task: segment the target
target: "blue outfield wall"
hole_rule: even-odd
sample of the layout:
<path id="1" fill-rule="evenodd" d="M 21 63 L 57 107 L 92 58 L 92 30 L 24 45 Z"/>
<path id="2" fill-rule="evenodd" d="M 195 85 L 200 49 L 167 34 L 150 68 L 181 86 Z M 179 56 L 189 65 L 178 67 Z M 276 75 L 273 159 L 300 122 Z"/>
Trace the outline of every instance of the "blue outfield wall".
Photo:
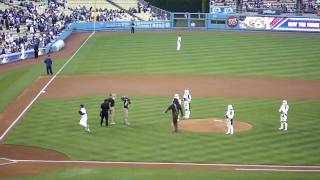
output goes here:
<path id="1" fill-rule="evenodd" d="M 94 23 L 92 22 L 74 23 L 69 26 L 69 29 L 73 32 L 91 32 L 95 30 L 96 31 L 121 31 L 130 30 L 132 26 L 132 22 L 130 21 L 125 21 L 121 22 L 98 22 Z M 171 30 L 172 28 L 171 21 L 138 21 L 133 23 L 136 30 Z"/>
<path id="2" fill-rule="evenodd" d="M 21 54 L 23 53 L 13 53 L 9 55 L 4 55 L 6 54 L 0 55 L 0 65 L 14 62 L 25 60 L 27 60 L 31 58 L 34 58 L 34 50 L 29 50 L 25 51 L 24 55 Z M 40 56 L 46 54 L 46 48 L 39 48 L 39 50 L 38 55 Z"/>
<path id="3" fill-rule="evenodd" d="M 320 32 L 320 17 L 315 16 L 311 17 L 295 16 L 288 16 L 248 14 L 210 13 L 171 13 L 170 20 L 162 21 L 135 21 L 134 26 L 136 30 L 204 30 L 233 31 L 263 31 L 284 32 L 282 31 L 291 32 Z M 132 25 L 132 21 L 124 21 L 122 22 L 87 22 L 73 23 L 68 26 L 68 28 L 61 33 L 56 41 L 48 44 L 46 48 L 41 50 L 40 54 L 45 54 L 52 52 L 59 51 L 63 46 L 58 46 L 58 40 L 64 41 L 74 32 L 110 31 L 130 31 Z M 0 55 L 0 64 L 4 64 L 23 60 L 21 57 L 21 53 L 16 53 L 9 55 Z M 25 59 L 32 58 L 33 56 L 33 50 L 31 50 L 26 52 Z"/>

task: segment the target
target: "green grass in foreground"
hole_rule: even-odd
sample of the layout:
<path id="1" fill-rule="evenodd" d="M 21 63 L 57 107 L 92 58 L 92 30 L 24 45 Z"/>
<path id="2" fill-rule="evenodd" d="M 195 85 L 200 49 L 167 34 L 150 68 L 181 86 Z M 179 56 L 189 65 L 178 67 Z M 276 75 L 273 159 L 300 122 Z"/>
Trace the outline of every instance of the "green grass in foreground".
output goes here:
<path id="1" fill-rule="evenodd" d="M 279 124 L 279 115 L 277 111 L 282 101 L 277 100 L 227 99 L 194 97 L 192 105 L 192 118 L 224 117 L 227 104 L 234 104 L 236 115 L 236 121 L 239 120 L 251 123 L 255 128 L 249 132 L 237 133 L 232 137 L 221 134 L 199 133 L 183 132 L 176 134 L 171 134 L 170 114 L 162 114 L 165 108 L 171 101 L 171 97 L 134 97 L 130 116 L 131 126 L 127 127 L 123 125 L 121 104 L 118 98 L 116 117 L 118 124 L 108 129 L 99 126 L 99 106 L 104 97 L 98 96 L 74 99 L 54 100 L 39 100 L 27 114 L 10 135 L 5 143 L 38 146 L 59 151 L 65 153 L 73 160 L 135 161 L 170 162 L 228 163 L 253 164 L 277 164 L 300 165 L 320 165 L 320 158 L 318 154 L 320 150 L 320 136 L 316 136 L 320 130 L 317 125 L 320 114 L 320 101 L 289 101 L 290 108 L 289 117 L 289 131 L 285 133 L 278 130 Z M 94 132 L 93 136 L 83 132 L 78 125 L 79 120 L 78 107 L 83 102 L 87 107 L 91 127 Z"/>
<path id="2" fill-rule="evenodd" d="M 91 74 L 175 74 L 222 76 L 238 76 L 261 77 L 285 78 L 294 79 L 320 79 L 320 63 L 319 58 L 320 36 L 285 34 L 263 34 L 201 32 L 182 32 L 183 40 L 182 51 L 176 52 L 176 44 L 177 32 L 164 32 L 162 33 L 120 34 L 109 35 L 105 36 L 98 35 L 91 38 L 75 58 L 65 70 L 64 74 L 68 75 Z"/>
<path id="3" fill-rule="evenodd" d="M 34 80 L 40 76 L 45 76 L 46 72 L 45 65 L 41 63 L 42 64 L 36 64 L 10 71 L 0 73 L 0 100 L 1 98 L 0 107 L 0 112 L 3 112 L 6 107 L 10 104 L 29 86 Z M 54 62 L 53 71 L 57 73 L 58 70 L 62 65 L 65 61 L 61 60 L 57 61 L 53 58 Z M 42 61 L 43 57 L 38 59 L 40 60 L 38 61 Z"/>
<path id="4" fill-rule="evenodd" d="M 320 179 L 320 173 L 299 173 L 277 172 L 247 172 L 225 171 L 199 170 L 157 169 L 119 169 L 111 168 L 105 169 L 75 168 L 73 169 L 67 169 L 41 175 L 28 177 L 15 178 L 11 180 L 18 180 L 22 179 L 27 180 L 31 179 L 34 180 L 40 180 L 47 179 L 45 180 L 68 179 L 75 179 L 79 180 L 90 179 L 126 180 L 168 180 L 172 179 L 179 180 L 213 180 L 211 179 L 220 180 L 237 180 L 241 179 L 246 180 L 299 180 L 304 179 L 302 180 Z"/>

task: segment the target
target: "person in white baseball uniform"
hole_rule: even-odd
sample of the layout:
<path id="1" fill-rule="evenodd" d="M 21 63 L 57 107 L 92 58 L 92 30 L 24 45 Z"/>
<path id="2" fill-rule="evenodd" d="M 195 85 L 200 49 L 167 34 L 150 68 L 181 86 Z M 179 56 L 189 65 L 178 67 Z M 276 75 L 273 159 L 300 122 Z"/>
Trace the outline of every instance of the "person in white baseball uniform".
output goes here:
<path id="1" fill-rule="evenodd" d="M 233 107 L 232 105 L 228 105 L 227 107 L 227 111 L 225 116 L 227 119 L 226 118 L 227 125 L 227 129 L 228 129 L 226 134 L 228 134 L 233 135 L 234 131 L 233 124 L 234 112 Z"/>
<path id="2" fill-rule="evenodd" d="M 24 43 L 21 43 L 20 47 L 21 45 L 21 59 L 25 59 L 25 48 Z"/>
<path id="3" fill-rule="evenodd" d="M 177 51 L 180 51 L 182 40 L 182 38 L 180 34 L 178 35 L 177 44 Z"/>
<path id="4" fill-rule="evenodd" d="M 282 130 L 287 131 L 288 126 L 287 119 L 289 108 L 289 104 L 288 106 L 287 100 L 283 100 L 282 103 L 281 107 L 279 108 L 280 118 L 280 126 L 279 130 Z"/>
<path id="5" fill-rule="evenodd" d="M 88 118 L 87 114 L 86 109 L 85 109 L 83 104 L 80 105 L 80 110 L 78 111 L 80 115 L 80 120 L 79 124 L 84 128 L 86 132 L 90 133 L 91 132 L 89 128 L 88 122 Z"/>
<path id="6" fill-rule="evenodd" d="M 184 93 L 183 98 L 184 112 L 185 110 L 184 116 L 185 114 L 184 118 L 186 119 L 189 119 L 190 118 L 191 110 L 190 112 L 191 108 L 191 102 L 192 98 L 189 90 L 185 90 Z"/>

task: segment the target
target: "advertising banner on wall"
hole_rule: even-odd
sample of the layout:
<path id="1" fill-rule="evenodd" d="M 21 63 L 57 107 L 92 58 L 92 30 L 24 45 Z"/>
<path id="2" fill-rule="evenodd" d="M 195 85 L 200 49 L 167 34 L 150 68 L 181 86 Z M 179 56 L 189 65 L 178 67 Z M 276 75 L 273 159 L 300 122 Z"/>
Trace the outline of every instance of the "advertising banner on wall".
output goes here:
<path id="1" fill-rule="evenodd" d="M 213 14 L 230 14 L 234 13 L 234 11 L 235 7 L 231 6 L 233 5 L 227 6 L 224 5 L 225 1 L 223 0 L 210 0 L 210 13 Z"/>
<path id="2" fill-rule="evenodd" d="M 281 15 L 282 11 L 281 9 L 258 9 L 258 14 L 265 15 Z"/>
<path id="3" fill-rule="evenodd" d="M 320 32 L 320 19 L 310 18 L 296 18 L 274 17 L 258 17 L 254 16 L 248 17 L 242 16 L 241 18 L 240 16 L 239 26 L 241 29 L 260 30 L 265 30 L 286 31 L 293 31 L 312 32 Z"/>
<path id="4" fill-rule="evenodd" d="M 222 7 L 221 5 L 220 7 L 216 7 L 210 8 L 210 13 L 213 14 L 230 14 L 234 13 L 234 11 L 232 7 L 224 6 Z"/>

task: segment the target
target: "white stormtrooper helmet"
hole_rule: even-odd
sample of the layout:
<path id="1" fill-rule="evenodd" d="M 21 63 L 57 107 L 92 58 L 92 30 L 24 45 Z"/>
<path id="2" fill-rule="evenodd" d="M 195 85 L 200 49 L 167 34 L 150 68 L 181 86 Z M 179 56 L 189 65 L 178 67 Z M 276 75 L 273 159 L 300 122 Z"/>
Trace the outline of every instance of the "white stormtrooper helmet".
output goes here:
<path id="1" fill-rule="evenodd" d="M 184 94 L 190 95 L 188 94 L 190 94 L 189 90 L 186 89 L 184 92 Z"/>
<path id="2" fill-rule="evenodd" d="M 233 108 L 233 106 L 232 105 L 228 105 L 227 108 L 228 110 L 232 110 Z"/>
<path id="3" fill-rule="evenodd" d="M 283 100 L 282 103 L 283 105 L 287 105 L 287 100 Z"/>
<path id="4" fill-rule="evenodd" d="M 174 94 L 174 99 L 179 99 L 179 94 Z"/>

